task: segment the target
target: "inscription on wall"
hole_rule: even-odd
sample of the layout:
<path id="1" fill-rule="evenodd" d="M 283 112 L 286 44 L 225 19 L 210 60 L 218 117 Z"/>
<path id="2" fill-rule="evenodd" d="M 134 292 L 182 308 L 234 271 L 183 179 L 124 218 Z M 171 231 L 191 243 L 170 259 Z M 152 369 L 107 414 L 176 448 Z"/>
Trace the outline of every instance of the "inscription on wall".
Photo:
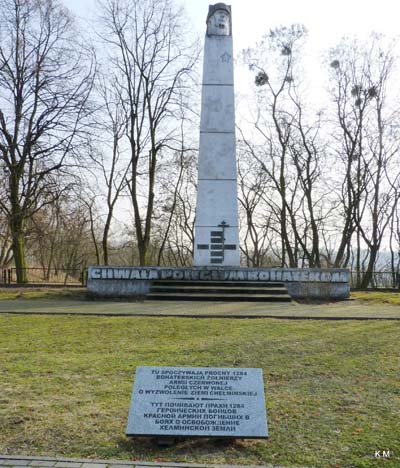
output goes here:
<path id="1" fill-rule="evenodd" d="M 345 270 L 293 269 L 224 269 L 214 269 L 210 268 L 204 269 L 194 268 L 140 267 L 89 267 L 88 280 L 168 280 L 172 279 L 176 280 L 205 281 L 265 281 L 288 282 L 310 282 L 347 283 L 349 280 L 349 271 Z"/>
<path id="2" fill-rule="evenodd" d="M 148 367 L 137 367 L 126 433 L 132 435 L 204 436 L 264 438 L 268 437 L 262 369 L 249 368 L 206 368 Z"/>

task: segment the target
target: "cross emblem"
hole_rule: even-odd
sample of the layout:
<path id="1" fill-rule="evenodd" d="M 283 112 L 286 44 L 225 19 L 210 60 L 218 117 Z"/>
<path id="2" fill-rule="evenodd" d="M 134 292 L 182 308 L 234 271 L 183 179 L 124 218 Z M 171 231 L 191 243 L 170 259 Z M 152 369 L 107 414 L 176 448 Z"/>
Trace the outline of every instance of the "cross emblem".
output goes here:
<path id="1" fill-rule="evenodd" d="M 210 244 L 198 244 L 196 249 L 203 250 L 210 250 L 211 264 L 222 264 L 224 260 L 225 252 L 227 250 L 236 250 L 237 246 L 234 244 L 225 244 L 225 229 L 230 226 L 223 220 L 217 227 L 222 229 L 210 232 Z"/>

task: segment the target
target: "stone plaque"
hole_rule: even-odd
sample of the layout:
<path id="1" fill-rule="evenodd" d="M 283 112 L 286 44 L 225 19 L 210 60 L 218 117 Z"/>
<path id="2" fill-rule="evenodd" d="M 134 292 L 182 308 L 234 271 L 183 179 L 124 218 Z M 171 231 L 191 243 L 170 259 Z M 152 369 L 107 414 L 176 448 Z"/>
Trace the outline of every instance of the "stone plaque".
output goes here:
<path id="1" fill-rule="evenodd" d="M 139 366 L 136 371 L 126 435 L 156 436 L 185 436 L 249 438 L 268 438 L 268 436 L 262 369 L 254 368 L 219 368 L 197 367 L 193 368 L 171 367 L 151 367 Z"/>

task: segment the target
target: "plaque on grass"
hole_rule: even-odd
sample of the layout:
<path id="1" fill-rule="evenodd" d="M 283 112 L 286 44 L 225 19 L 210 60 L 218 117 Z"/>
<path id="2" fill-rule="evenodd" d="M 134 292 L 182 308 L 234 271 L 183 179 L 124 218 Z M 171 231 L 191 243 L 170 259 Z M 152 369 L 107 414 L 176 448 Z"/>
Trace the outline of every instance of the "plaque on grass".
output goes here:
<path id="1" fill-rule="evenodd" d="M 153 367 L 139 366 L 136 371 L 126 433 L 128 435 L 174 437 L 184 436 L 248 438 L 268 438 L 268 436 L 262 369 L 254 368 L 219 368 L 197 367 L 193 368 L 171 367 Z"/>

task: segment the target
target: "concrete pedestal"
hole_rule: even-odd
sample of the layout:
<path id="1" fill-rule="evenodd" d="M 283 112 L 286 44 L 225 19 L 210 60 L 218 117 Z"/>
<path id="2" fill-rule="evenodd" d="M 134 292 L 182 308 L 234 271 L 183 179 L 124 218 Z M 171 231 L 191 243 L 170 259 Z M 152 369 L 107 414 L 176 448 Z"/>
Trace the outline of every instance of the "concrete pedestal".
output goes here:
<path id="1" fill-rule="evenodd" d="M 296 299 L 327 300 L 338 300 L 347 299 L 350 294 L 350 272 L 346 269 L 289 269 L 269 268 L 189 267 L 180 268 L 160 267 L 116 267 L 99 266 L 89 267 L 88 278 L 88 291 L 95 296 L 112 297 L 145 297 L 150 293 L 152 285 L 157 281 L 208 282 L 213 285 L 228 281 L 236 283 L 246 288 L 246 283 L 274 283 L 278 282 L 284 284 L 291 298 Z"/>

